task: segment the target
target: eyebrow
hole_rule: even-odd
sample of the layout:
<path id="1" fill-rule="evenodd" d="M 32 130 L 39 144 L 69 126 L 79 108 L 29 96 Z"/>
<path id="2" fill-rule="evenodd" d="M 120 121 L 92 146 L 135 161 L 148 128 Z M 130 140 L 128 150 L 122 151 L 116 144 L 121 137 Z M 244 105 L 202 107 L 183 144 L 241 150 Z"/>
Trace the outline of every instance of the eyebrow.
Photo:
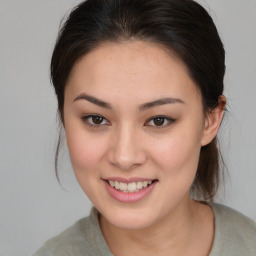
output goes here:
<path id="1" fill-rule="evenodd" d="M 179 99 L 168 97 L 169 98 L 164 98 L 158 99 L 154 101 L 146 103 L 140 105 L 139 108 L 140 111 L 144 111 L 150 108 L 154 108 L 153 107 L 162 105 L 178 103 L 183 103 L 184 105 L 184 101 L 183 101 L 180 99 Z"/>
<path id="2" fill-rule="evenodd" d="M 172 98 L 170 97 L 166 97 L 168 98 L 163 98 L 155 100 L 151 102 L 141 104 L 138 109 L 140 110 L 138 111 L 144 111 L 153 107 L 162 105 L 178 103 L 183 103 L 185 102 L 180 99 Z M 90 102 L 101 107 L 108 109 L 112 109 L 112 105 L 99 99 L 95 97 L 83 93 L 81 94 L 75 98 L 73 102 L 80 100 L 85 100 Z"/>
<path id="3" fill-rule="evenodd" d="M 110 104 L 103 101 L 92 96 L 87 95 L 83 93 L 81 94 L 77 97 L 75 98 L 73 102 L 80 100 L 86 100 L 94 104 L 104 108 L 111 109 L 112 109 L 112 108 Z"/>

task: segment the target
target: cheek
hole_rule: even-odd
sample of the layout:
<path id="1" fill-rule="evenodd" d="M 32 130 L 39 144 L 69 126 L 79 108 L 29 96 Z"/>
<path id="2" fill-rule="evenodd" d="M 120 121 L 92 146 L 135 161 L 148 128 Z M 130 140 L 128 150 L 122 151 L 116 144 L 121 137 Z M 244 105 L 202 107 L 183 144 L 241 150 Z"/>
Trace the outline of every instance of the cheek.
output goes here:
<path id="1" fill-rule="evenodd" d="M 78 182 L 83 190 L 90 200 L 94 202 L 97 195 L 95 188 L 98 188 L 99 182 L 101 182 L 100 178 L 101 172 L 101 166 L 102 160 L 104 156 L 105 148 L 106 143 L 105 143 L 104 139 L 99 136 L 96 137 L 90 134 L 84 132 L 80 132 L 72 133 L 67 129 L 66 134 L 68 147 L 71 161 L 74 173 Z"/>
<path id="2" fill-rule="evenodd" d="M 86 175 L 90 172 L 93 172 L 98 167 L 100 162 L 103 157 L 105 151 L 104 146 L 105 145 L 104 140 L 99 137 L 95 137 L 87 133 L 83 132 L 73 132 L 67 129 L 66 131 L 67 143 L 68 147 L 73 168 L 76 175 Z"/>
<path id="3" fill-rule="evenodd" d="M 164 184 L 163 189 L 163 196 L 168 195 L 166 200 L 172 200 L 172 204 L 170 204 L 170 207 L 177 204 L 181 201 L 184 196 L 189 194 L 197 171 L 198 162 L 200 153 L 200 144 L 194 135 L 193 139 L 187 134 L 180 134 L 164 140 L 163 140 L 161 144 L 156 148 L 154 154 L 151 155 L 155 155 L 154 162 L 158 168 L 160 181 Z"/>
<path id="4" fill-rule="evenodd" d="M 193 132 L 193 133 L 187 130 L 178 129 L 169 136 L 167 136 L 156 143 L 155 142 L 154 152 L 150 153 L 155 156 L 154 159 L 158 164 L 162 166 L 163 169 L 173 174 L 174 175 L 178 174 L 183 175 L 184 171 L 186 173 L 190 172 L 195 173 L 197 168 L 200 151 L 201 146 L 200 145 L 200 132 L 197 133 Z"/>

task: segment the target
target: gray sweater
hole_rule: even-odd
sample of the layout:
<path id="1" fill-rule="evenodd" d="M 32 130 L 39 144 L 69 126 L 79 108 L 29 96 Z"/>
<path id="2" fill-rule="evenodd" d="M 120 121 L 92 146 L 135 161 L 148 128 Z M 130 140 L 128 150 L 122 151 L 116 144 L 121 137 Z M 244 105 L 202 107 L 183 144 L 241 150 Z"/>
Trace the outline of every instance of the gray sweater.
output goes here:
<path id="1" fill-rule="evenodd" d="M 256 223 L 250 219 L 238 212 L 220 204 L 213 203 L 211 204 L 215 218 L 215 232 L 213 246 L 209 256 L 256 256 Z M 103 236 L 99 225 L 98 216 L 98 211 L 94 208 L 92 208 L 90 216 L 80 220 L 59 235 L 47 241 L 44 246 L 37 251 L 33 256 L 113 256 Z"/>

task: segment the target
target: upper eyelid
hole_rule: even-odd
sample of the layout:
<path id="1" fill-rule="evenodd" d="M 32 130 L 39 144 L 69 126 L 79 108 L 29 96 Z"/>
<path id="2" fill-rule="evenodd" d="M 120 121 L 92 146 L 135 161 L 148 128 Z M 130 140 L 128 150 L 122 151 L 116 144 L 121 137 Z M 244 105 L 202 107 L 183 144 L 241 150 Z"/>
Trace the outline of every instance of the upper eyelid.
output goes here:
<path id="1" fill-rule="evenodd" d="M 151 117 L 149 119 L 148 118 L 146 122 L 148 122 L 156 118 L 161 118 L 166 119 L 170 121 L 175 121 L 175 119 L 169 116 L 161 115 L 158 115 Z"/>
<path id="2" fill-rule="evenodd" d="M 171 120 L 174 119 L 169 116 L 163 115 L 156 115 L 151 117 L 147 120 L 153 120 L 151 119 L 160 118 L 158 117 Z"/>
<path id="3" fill-rule="evenodd" d="M 105 117 L 99 114 L 89 114 L 87 115 L 82 115 L 81 118 L 85 118 L 96 117 L 94 116 L 98 117 L 96 116 L 101 117 L 107 120 Z"/>

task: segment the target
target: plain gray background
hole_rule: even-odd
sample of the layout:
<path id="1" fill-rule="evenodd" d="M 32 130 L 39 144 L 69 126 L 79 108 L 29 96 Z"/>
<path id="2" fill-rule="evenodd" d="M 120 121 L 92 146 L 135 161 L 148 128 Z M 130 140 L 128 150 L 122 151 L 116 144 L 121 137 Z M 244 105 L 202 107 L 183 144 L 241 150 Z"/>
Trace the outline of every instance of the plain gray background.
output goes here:
<path id="1" fill-rule="evenodd" d="M 0 256 L 20 256 L 29 255 L 47 239 L 57 234 L 80 218 L 88 214 L 91 204 L 76 183 L 69 164 L 65 164 L 61 175 L 62 183 L 66 190 L 62 189 L 55 178 L 54 169 L 54 153 L 57 130 L 56 119 L 56 101 L 54 93 L 49 81 L 49 63 L 61 18 L 76 4 L 81 1 L 73 0 L 0 0 L 0 123 Z M 230 111 L 223 124 L 221 132 L 221 145 L 230 175 L 226 177 L 226 189 L 219 194 L 218 201 L 236 209 L 256 220 L 256 107 L 256 14 L 256 0 L 200 0 L 210 13 L 215 21 L 226 48 L 227 58 L 227 72 L 225 80 L 225 89 Z M 68 157 L 64 152 L 63 159 Z"/>

